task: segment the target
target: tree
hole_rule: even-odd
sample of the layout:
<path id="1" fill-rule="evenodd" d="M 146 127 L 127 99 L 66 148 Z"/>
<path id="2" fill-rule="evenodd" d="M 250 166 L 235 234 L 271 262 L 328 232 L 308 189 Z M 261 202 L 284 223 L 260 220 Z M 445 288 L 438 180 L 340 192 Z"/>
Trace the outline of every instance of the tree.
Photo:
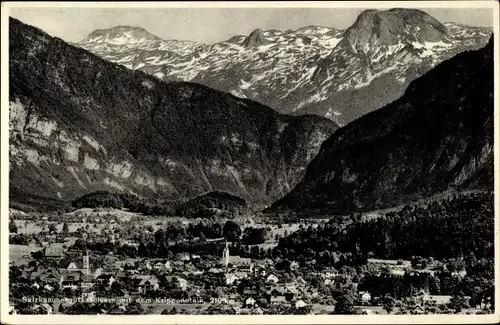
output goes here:
<path id="1" fill-rule="evenodd" d="M 65 222 L 63 225 L 62 230 L 62 232 L 66 237 L 69 233 L 69 227 L 67 223 Z"/>
<path id="2" fill-rule="evenodd" d="M 16 233 L 17 235 L 18 230 L 17 226 L 13 219 L 11 219 L 9 223 L 9 232 L 12 233 Z"/>
<path id="3" fill-rule="evenodd" d="M 263 244 L 266 240 L 268 236 L 268 229 L 266 228 L 258 228 L 248 227 L 244 229 L 243 238 L 243 242 L 248 245 Z"/>
<path id="4" fill-rule="evenodd" d="M 31 253 L 31 257 L 36 261 L 41 261 L 45 259 L 45 256 L 43 250 L 39 250 Z"/>
<path id="5" fill-rule="evenodd" d="M 223 231 L 223 236 L 229 241 L 238 241 L 241 235 L 242 231 L 240 226 L 235 222 L 231 220 L 229 220 L 224 224 Z"/>
<path id="6" fill-rule="evenodd" d="M 389 314 L 392 312 L 395 305 L 395 299 L 389 295 L 386 295 L 383 299 L 383 307 L 385 311 Z"/>
<path id="7" fill-rule="evenodd" d="M 48 228 L 49 232 L 57 232 L 57 229 L 56 224 L 52 223 L 50 224 L 49 224 Z"/>
<path id="8" fill-rule="evenodd" d="M 351 294 L 350 293 L 346 293 L 337 298 L 337 303 L 335 306 L 334 313 L 336 314 L 351 315 L 356 314 L 356 309 L 354 305 L 354 300 Z"/>
<path id="9" fill-rule="evenodd" d="M 164 243 L 166 238 L 165 233 L 166 232 L 162 229 L 158 229 L 155 233 L 155 241 L 157 245 L 161 243 Z"/>
<path id="10" fill-rule="evenodd" d="M 126 308 L 125 314 L 129 314 L 138 315 L 142 314 L 144 311 L 142 306 L 138 303 L 134 301 L 134 302 L 129 303 Z"/>
<path id="11" fill-rule="evenodd" d="M 463 308 L 467 308 L 471 307 L 468 304 L 467 300 L 464 295 L 463 292 L 460 291 L 454 295 L 453 296 L 450 301 L 449 306 L 450 308 L 454 309 L 456 313 L 457 313 L 461 312 Z"/>

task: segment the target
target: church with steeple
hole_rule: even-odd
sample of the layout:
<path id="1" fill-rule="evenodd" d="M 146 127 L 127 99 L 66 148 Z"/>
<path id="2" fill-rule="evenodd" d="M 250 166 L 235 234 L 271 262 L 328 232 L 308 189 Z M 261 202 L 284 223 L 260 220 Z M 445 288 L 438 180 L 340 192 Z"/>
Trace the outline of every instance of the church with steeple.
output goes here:
<path id="1" fill-rule="evenodd" d="M 225 245 L 225 249 L 224 249 L 222 254 L 221 263 L 224 267 L 225 272 L 229 271 L 228 270 L 229 260 L 230 256 L 228 243 L 226 238 Z"/>

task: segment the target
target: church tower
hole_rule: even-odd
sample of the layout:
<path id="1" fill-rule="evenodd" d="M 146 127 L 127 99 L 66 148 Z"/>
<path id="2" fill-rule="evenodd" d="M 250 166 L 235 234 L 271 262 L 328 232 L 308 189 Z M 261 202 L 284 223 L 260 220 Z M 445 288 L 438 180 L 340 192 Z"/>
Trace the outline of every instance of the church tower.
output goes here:
<path id="1" fill-rule="evenodd" d="M 230 256 L 228 243 L 226 238 L 225 244 L 225 248 L 223 252 L 221 262 L 224 267 L 226 272 L 227 272 L 227 270 L 229 262 L 229 256 Z"/>
<path id="2" fill-rule="evenodd" d="M 86 275 L 88 275 L 90 274 L 90 270 L 88 250 L 86 250 L 86 255 L 83 256 L 83 268 L 85 272 Z"/>

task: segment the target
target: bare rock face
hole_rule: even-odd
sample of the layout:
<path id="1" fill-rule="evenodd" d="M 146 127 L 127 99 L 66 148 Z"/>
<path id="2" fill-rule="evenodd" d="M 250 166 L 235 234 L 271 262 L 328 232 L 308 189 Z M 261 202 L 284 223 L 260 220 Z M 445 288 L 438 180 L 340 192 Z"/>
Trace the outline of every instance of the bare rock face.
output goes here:
<path id="1" fill-rule="evenodd" d="M 394 45 L 400 42 L 431 42 L 448 41 L 449 36 L 447 28 L 438 21 L 428 14 L 420 10 L 398 8 L 384 11 L 374 10 L 367 10 L 362 12 L 358 17 L 355 23 L 347 29 L 344 36 L 354 48 L 367 48 L 376 45 Z"/>
<path id="2" fill-rule="evenodd" d="M 70 200 L 87 193 L 99 190 L 110 190 L 135 194 L 147 198 L 188 199 L 213 191 L 222 191 L 242 197 L 251 204 L 267 204 L 287 193 L 303 175 L 307 165 L 319 151 L 321 143 L 338 128 L 334 122 L 319 116 L 296 117 L 279 114 L 267 106 L 193 83 L 181 82 L 165 83 L 152 76 L 139 71 L 133 71 L 104 60 L 89 52 L 73 46 L 14 19 L 10 19 L 9 49 L 10 117 L 10 192 L 12 200 Z"/>
<path id="3" fill-rule="evenodd" d="M 268 42 L 264 35 L 262 30 L 260 29 L 256 29 L 246 38 L 242 44 L 245 48 L 250 48 L 254 47 L 268 44 Z"/>
<path id="4" fill-rule="evenodd" d="M 341 129 L 324 142 L 320 152 L 309 166 L 305 176 L 291 192 L 273 205 L 270 211 L 314 211 L 324 213 L 340 213 L 393 206 L 451 189 L 493 188 L 493 42 L 492 37 L 487 46 L 479 50 L 462 53 L 451 59 L 442 63 L 422 77 L 411 83 L 403 97 L 379 110 L 366 115 Z"/>

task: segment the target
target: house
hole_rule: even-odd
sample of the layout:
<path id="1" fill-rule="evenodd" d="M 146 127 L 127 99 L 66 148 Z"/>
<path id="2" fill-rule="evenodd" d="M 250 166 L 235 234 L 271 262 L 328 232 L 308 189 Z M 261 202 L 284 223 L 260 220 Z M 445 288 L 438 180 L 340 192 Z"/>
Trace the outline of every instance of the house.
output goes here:
<path id="1" fill-rule="evenodd" d="M 417 304 L 417 305 L 407 307 L 410 314 L 424 314 L 425 312 L 424 308 L 421 306 Z"/>
<path id="2" fill-rule="evenodd" d="M 233 273 L 241 279 L 247 278 L 249 274 L 246 272 L 237 271 Z"/>
<path id="3" fill-rule="evenodd" d="M 243 295 L 246 296 L 253 296 L 257 295 L 257 292 L 254 290 L 247 288 L 243 291 Z"/>
<path id="4" fill-rule="evenodd" d="M 335 280 L 331 278 L 327 278 L 324 280 L 324 284 L 326 285 L 330 285 L 336 282 L 335 281 Z"/>
<path id="5" fill-rule="evenodd" d="M 107 274 L 112 275 L 116 273 L 119 269 L 114 267 L 104 267 L 101 272 L 103 273 L 101 274 Z"/>
<path id="6" fill-rule="evenodd" d="M 293 270 L 299 269 L 300 267 L 299 263 L 295 261 L 292 261 L 290 265 L 290 269 Z"/>
<path id="7" fill-rule="evenodd" d="M 287 303 L 286 297 L 284 296 L 272 296 L 270 300 L 271 305 L 276 305 L 283 304 Z"/>
<path id="8" fill-rule="evenodd" d="M 243 258 L 237 255 L 230 255 L 229 258 L 229 264 L 231 264 L 237 266 L 241 266 L 246 265 L 250 267 L 250 266 L 252 263 L 252 259 L 250 258 Z"/>
<path id="9" fill-rule="evenodd" d="M 60 285 L 62 289 L 69 288 L 73 290 L 74 290 L 81 286 L 81 274 L 78 272 L 70 272 L 72 273 L 64 274 L 62 277 Z"/>
<path id="10" fill-rule="evenodd" d="M 8 312 L 11 315 L 15 315 L 19 312 L 18 311 L 15 306 L 16 305 L 9 305 Z"/>
<path id="11" fill-rule="evenodd" d="M 28 246 L 33 247 L 37 247 L 39 246 L 39 242 L 35 239 L 31 239 L 28 244 Z"/>
<path id="12" fill-rule="evenodd" d="M 180 289 L 184 291 L 187 289 L 188 285 L 188 284 L 187 280 L 181 277 L 175 276 L 167 276 L 166 279 L 170 282 L 171 282 L 175 279 L 174 278 L 176 279 Z"/>
<path id="13" fill-rule="evenodd" d="M 39 269 L 33 272 L 29 275 L 30 280 L 35 280 L 37 279 L 45 283 L 49 282 L 56 283 L 61 283 L 62 279 L 62 277 L 61 273 L 58 269 L 51 267 L 47 267 L 49 268 L 45 268 Z"/>
<path id="14" fill-rule="evenodd" d="M 109 287 L 111 286 L 114 281 L 115 283 L 115 278 L 110 274 L 101 274 L 95 281 L 101 285 L 105 285 Z"/>
<path id="15" fill-rule="evenodd" d="M 253 273 L 254 269 L 254 265 L 251 261 L 249 264 L 241 264 L 237 265 L 237 269 L 239 272 L 246 273 Z"/>
<path id="16" fill-rule="evenodd" d="M 255 305 L 256 302 L 254 298 L 252 297 L 248 297 L 245 301 L 245 305 L 247 306 L 251 306 Z"/>
<path id="17" fill-rule="evenodd" d="M 164 269 L 164 263 L 163 263 L 159 261 L 158 261 L 153 264 L 153 268 L 158 271 L 160 271 Z"/>
<path id="18" fill-rule="evenodd" d="M 274 296 L 272 295 L 277 296 L 284 295 L 286 293 L 286 289 L 284 287 L 280 286 L 273 286 L 268 292 L 269 295 Z"/>
<path id="19" fill-rule="evenodd" d="M 136 268 L 136 264 L 134 260 L 128 259 L 124 261 L 117 261 L 114 265 L 120 268 L 127 269 L 134 269 Z M 115 264 L 117 263 L 121 263 L 119 265 Z"/>
<path id="20" fill-rule="evenodd" d="M 321 273 L 321 276 L 325 278 L 334 278 L 338 276 L 339 276 L 339 272 L 336 269 L 332 268 L 326 268 L 328 269 L 324 269 Z"/>
<path id="21" fill-rule="evenodd" d="M 450 295 L 430 295 L 426 294 L 422 297 L 422 301 L 425 305 L 425 303 L 440 305 L 444 305 L 448 304 L 451 300 L 452 296 Z"/>
<path id="22" fill-rule="evenodd" d="M 48 283 L 46 284 L 45 284 L 43 288 L 48 291 L 50 292 L 54 291 L 55 287 L 54 289 L 54 286 Z"/>
<path id="23" fill-rule="evenodd" d="M 405 270 L 403 269 L 399 269 L 393 268 L 390 270 L 390 274 L 400 276 L 404 276 L 405 272 Z"/>
<path id="24" fill-rule="evenodd" d="M 296 285 L 300 287 L 301 286 L 306 286 L 307 284 L 306 280 L 304 280 L 302 276 L 298 276 L 295 280 Z"/>
<path id="25" fill-rule="evenodd" d="M 240 277 L 233 273 L 228 273 L 230 274 L 225 274 L 225 277 L 226 285 L 234 285 L 232 284 L 240 280 Z"/>
<path id="26" fill-rule="evenodd" d="M 359 294 L 362 301 L 366 302 L 371 301 L 371 294 L 369 292 L 365 291 L 360 291 Z"/>
<path id="27" fill-rule="evenodd" d="M 68 272 L 72 272 L 79 271 L 86 272 L 86 270 L 84 267 L 83 263 L 80 261 L 71 261 L 66 268 L 67 273 Z"/>
<path id="28" fill-rule="evenodd" d="M 49 260 L 57 260 L 61 259 L 64 255 L 64 248 L 60 245 L 52 245 L 45 248 L 44 251 L 45 258 Z"/>
<path id="29" fill-rule="evenodd" d="M 84 289 L 81 296 L 82 300 L 87 301 L 91 301 L 95 300 L 96 296 L 95 291 L 87 289 Z"/>
<path id="30" fill-rule="evenodd" d="M 182 273 L 186 275 L 196 275 L 203 274 L 203 271 L 198 270 L 194 265 L 190 264 L 185 264 L 183 267 L 183 271 Z"/>
<path id="31" fill-rule="evenodd" d="M 152 265 L 150 261 L 147 259 L 143 259 L 140 263 L 139 268 L 142 269 L 150 270 L 152 269 Z"/>
<path id="32" fill-rule="evenodd" d="M 254 274 L 262 277 L 266 276 L 267 272 L 267 266 L 263 264 L 258 264 L 254 266 Z"/>
<path id="33" fill-rule="evenodd" d="M 94 278 L 97 278 L 102 275 L 112 275 L 116 274 L 117 271 L 119 271 L 119 268 L 115 268 L 105 267 L 103 268 L 99 267 L 94 270 Z"/>
<path id="34" fill-rule="evenodd" d="M 299 294 L 299 290 L 298 290 L 297 286 L 296 286 L 293 284 L 287 284 L 289 285 L 285 285 L 285 287 L 288 293 L 294 294 L 295 295 Z"/>
<path id="35" fill-rule="evenodd" d="M 436 272 L 435 270 L 426 269 L 422 269 L 420 270 L 416 270 L 417 273 L 426 273 L 431 275 L 434 276 Z"/>
<path id="36" fill-rule="evenodd" d="M 210 273 L 223 273 L 224 271 L 223 269 L 219 268 L 211 268 L 207 271 Z"/>
<path id="37" fill-rule="evenodd" d="M 253 309 L 253 313 L 259 315 L 263 315 L 263 311 L 260 307 L 256 307 L 258 308 Z"/>
<path id="38" fill-rule="evenodd" d="M 425 290 L 422 289 L 420 290 L 416 293 L 415 293 L 414 297 L 415 296 L 422 298 L 427 295 L 428 295 L 428 292 Z"/>
<path id="39" fill-rule="evenodd" d="M 102 268 L 96 268 L 94 271 L 93 275 L 96 280 L 101 274 L 102 276 Z"/>
<path id="40" fill-rule="evenodd" d="M 123 280 L 129 277 L 129 272 L 125 271 L 120 269 L 120 270 L 115 273 L 114 278 L 118 280 Z"/>
<path id="41" fill-rule="evenodd" d="M 89 275 L 83 275 L 81 281 L 81 287 L 82 289 L 86 289 L 91 288 L 94 284 L 94 280 L 93 276 Z"/>
<path id="42" fill-rule="evenodd" d="M 301 299 L 295 302 L 295 308 L 302 308 L 307 306 L 307 304 Z"/>
<path id="43" fill-rule="evenodd" d="M 135 247 L 137 248 L 140 244 L 138 241 L 132 240 L 128 240 L 121 242 L 120 245 L 123 246 L 125 245 Z"/>
<path id="44" fill-rule="evenodd" d="M 464 278 L 467 274 L 466 270 L 462 270 L 460 271 L 455 271 L 451 273 L 451 276 L 454 277 L 460 278 Z"/>
<path id="45" fill-rule="evenodd" d="M 151 291 L 155 291 L 159 289 L 159 285 L 158 280 L 154 277 L 152 277 L 148 279 L 142 279 L 139 284 L 138 287 L 138 292 L 141 293 L 146 293 Z"/>
<path id="46" fill-rule="evenodd" d="M 278 283 L 279 280 L 277 276 L 273 274 L 270 274 L 266 279 L 266 283 L 271 283 L 275 284 Z"/>

